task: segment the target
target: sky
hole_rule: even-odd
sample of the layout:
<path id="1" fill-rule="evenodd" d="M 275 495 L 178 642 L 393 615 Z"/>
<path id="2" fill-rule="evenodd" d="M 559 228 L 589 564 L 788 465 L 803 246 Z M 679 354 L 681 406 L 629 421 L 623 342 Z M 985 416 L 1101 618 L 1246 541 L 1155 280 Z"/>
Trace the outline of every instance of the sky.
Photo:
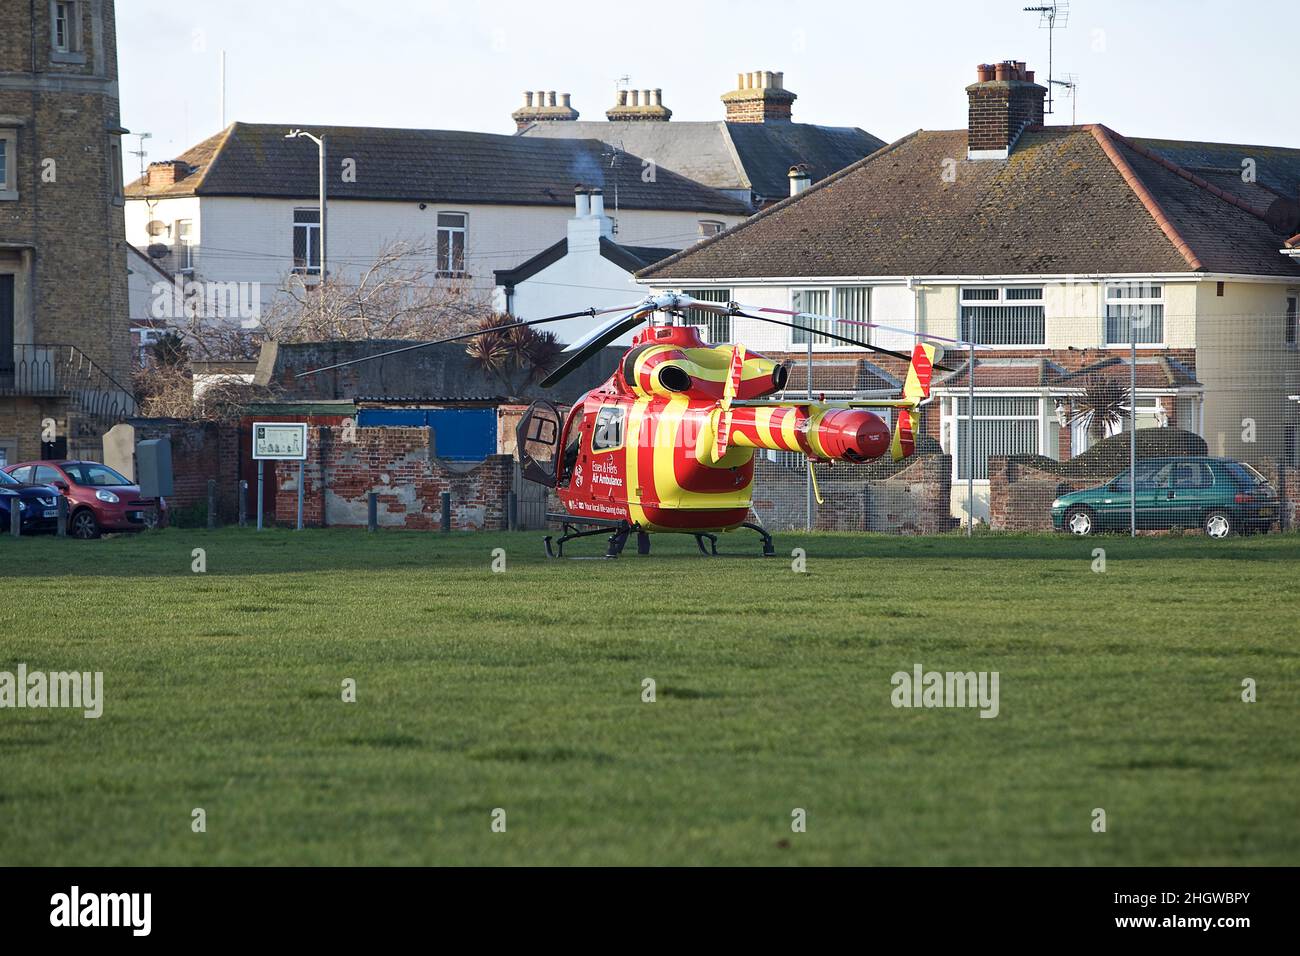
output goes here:
<path id="1" fill-rule="evenodd" d="M 525 89 L 570 92 L 583 119 L 602 120 L 622 76 L 636 89 L 660 88 L 675 120 L 715 120 L 724 117 L 720 95 L 735 87 L 738 71 L 783 70 L 797 121 L 861 128 L 889 142 L 916 129 L 965 128 L 966 87 L 980 62 L 1023 59 L 1042 81 L 1047 75 L 1048 33 L 1025 7 L 1042 0 L 950 0 L 834 3 L 706 0 L 635 2 L 458 0 L 117 0 L 122 121 L 134 133 L 149 133 L 146 162 L 171 158 L 221 129 L 219 66 L 223 49 L 227 63 L 226 121 L 402 127 L 514 132 L 509 113 L 521 105 Z M 1053 123 L 1101 122 L 1126 135 L 1300 147 L 1300 101 L 1296 93 L 1300 4 L 1294 0 L 1072 0 L 1065 24 L 1055 32 L 1053 74 L 1077 76 L 1076 99 L 1058 98 Z M 140 158 L 127 156 L 128 179 L 139 171 Z"/>

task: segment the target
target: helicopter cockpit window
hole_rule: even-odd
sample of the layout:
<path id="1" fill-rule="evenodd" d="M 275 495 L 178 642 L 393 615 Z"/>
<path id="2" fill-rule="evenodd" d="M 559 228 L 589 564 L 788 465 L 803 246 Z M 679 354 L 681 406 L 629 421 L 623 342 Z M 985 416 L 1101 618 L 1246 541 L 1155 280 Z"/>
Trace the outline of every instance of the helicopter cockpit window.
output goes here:
<path id="1" fill-rule="evenodd" d="M 592 452 L 612 450 L 622 447 L 624 442 L 624 408 L 616 406 L 606 406 L 599 410 L 594 425 L 592 441 Z"/>

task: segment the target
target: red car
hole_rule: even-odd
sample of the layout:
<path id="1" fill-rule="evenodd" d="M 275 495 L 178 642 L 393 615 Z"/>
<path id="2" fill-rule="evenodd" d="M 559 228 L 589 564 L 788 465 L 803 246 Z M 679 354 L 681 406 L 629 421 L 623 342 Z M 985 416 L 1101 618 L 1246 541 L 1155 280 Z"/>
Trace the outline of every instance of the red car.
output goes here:
<path id="1" fill-rule="evenodd" d="M 164 498 L 142 498 L 139 487 L 114 470 L 103 464 L 89 461 L 25 461 L 5 468 L 6 472 L 21 482 L 54 486 L 68 499 L 68 530 L 70 535 L 84 539 L 96 538 L 104 531 L 134 531 L 166 524 L 167 506 Z"/>

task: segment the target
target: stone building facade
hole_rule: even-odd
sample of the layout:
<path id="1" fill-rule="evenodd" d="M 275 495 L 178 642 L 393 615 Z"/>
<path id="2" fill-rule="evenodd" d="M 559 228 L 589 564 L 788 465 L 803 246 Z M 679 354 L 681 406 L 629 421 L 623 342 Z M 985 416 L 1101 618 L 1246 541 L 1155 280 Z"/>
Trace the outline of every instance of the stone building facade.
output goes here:
<path id="1" fill-rule="evenodd" d="M 133 409 L 129 390 L 130 356 L 122 185 L 122 129 L 119 116 L 114 0 L 35 0 L 31 3 L 6 3 L 0 35 L 0 464 L 41 457 L 99 456 L 104 432 Z"/>

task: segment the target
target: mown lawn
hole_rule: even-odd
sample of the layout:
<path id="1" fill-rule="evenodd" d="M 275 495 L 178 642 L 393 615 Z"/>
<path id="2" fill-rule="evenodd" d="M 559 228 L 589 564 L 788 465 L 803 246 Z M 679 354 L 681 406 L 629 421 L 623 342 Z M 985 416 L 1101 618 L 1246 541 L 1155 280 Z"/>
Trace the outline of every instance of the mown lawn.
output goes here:
<path id="1" fill-rule="evenodd" d="M 725 557 L 703 559 L 688 539 L 656 539 L 653 557 L 545 561 L 537 534 L 462 534 L 168 530 L 95 542 L 0 538 L 0 670 L 103 671 L 106 703 L 98 721 L 67 710 L 0 709 L 0 864 L 1300 864 L 1300 537 L 1274 536 L 1232 540 L 1022 537 L 935 538 L 778 534 L 778 558 L 761 560 L 752 534 L 724 537 Z M 890 676 L 920 663 L 926 670 L 999 671 L 1000 715 L 982 720 L 973 709 L 894 709 Z M 1258 703 L 1241 702 L 1243 678 L 1257 681 Z M 192 548 L 206 549 L 207 573 L 192 572 Z M 794 573 L 789 554 L 806 548 L 807 574 Z M 807 832 L 791 833 L 793 809 L 807 810 Z M 207 833 L 191 832 L 191 811 L 206 810 Z M 506 549 L 506 572 L 492 573 L 492 549 Z M 1092 832 L 1094 807 L 1106 810 L 1107 833 Z M 493 809 L 505 809 L 506 833 L 491 832 Z M 1093 572 L 1093 547 L 1106 549 L 1105 573 Z M 656 681 L 657 701 L 642 702 L 643 679 Z M 356 680 L 357 702 L 341 701 L 346 678 Z"/>

